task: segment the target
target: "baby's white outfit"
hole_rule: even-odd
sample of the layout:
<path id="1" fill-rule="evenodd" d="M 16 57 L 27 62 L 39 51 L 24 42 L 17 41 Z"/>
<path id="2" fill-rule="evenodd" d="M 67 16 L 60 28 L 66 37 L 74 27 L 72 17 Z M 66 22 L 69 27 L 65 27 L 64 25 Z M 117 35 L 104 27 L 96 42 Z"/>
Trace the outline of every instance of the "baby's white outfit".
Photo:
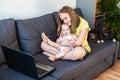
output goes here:
<path id="1" fill-rule="evenodd" d="M 64 36 L 62 37 L 70 40 L 76 40 L 72 37 L 71 33 L 70 35 Z M 66 46 L 61 46 L 60 51 L 64 51 L 62 50 L 68 47 L 72 50 L 74 49 L 74 47 Z"/>

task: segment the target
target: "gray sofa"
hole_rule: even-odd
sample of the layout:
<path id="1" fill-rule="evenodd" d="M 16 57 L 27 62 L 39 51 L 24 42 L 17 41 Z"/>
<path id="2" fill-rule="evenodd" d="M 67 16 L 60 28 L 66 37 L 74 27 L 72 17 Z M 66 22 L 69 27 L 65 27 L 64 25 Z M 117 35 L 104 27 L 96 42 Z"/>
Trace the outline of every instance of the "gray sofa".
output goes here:
<path id="1" fill-rule="evenodd" d="M 41 37 L 41 33 L 44 32 L 49 36 L 49 38 L 55 41 L 57 37 L 56 33 L 57 25 L 57 12 L 53 12 L 53 13 L 43 15 L 43 16 L 38 17 L 29 19 L 17 20 L 10 18 L 12 19 L 8 19 L 0 20 L 0 45 L 3 45 L 20 50 L 29 54 L 33 55 L 35 60 L 36 60 L 45 64 L 48 64 L 55 67 L 57 69 L 48 75 L 42 78 L 42 80 L 91 80 L 96 76 L 114 64 L 117 58 L 117 49 L 118 47 L 116 42 L 112 42 L 112 40 L 107 40 L 103 43 L 102 44 L 98 44 L 94 42 L 89 41 L 89 43 L 92 49 L 92 52 L 88 55 L 85 57 L 83 61 L 79 60 L 75 61 L 65 60 L 59 60 L 55 62 L 50 62 L 48 59 L 48 57 L 42 54 L 42 50 L 40 47 L 41 41 L 42 41 Z M 0 80 L 35 80 L 34 78 L 27 76 L 21 73 L 11 69 L 7 67 L 1 48 L 0 49 Z M 81 12 L 79 8 L 75 9 L 75 11 L 82 17 Z"/>
<path id="2" fill-rule="evenodd" d="M 117 51 L 118 57 L 119 60 L 120 58 L 120 41 L 117 42 L 118 46 L 118 51 L 117 49 L 118 53 Z"/>

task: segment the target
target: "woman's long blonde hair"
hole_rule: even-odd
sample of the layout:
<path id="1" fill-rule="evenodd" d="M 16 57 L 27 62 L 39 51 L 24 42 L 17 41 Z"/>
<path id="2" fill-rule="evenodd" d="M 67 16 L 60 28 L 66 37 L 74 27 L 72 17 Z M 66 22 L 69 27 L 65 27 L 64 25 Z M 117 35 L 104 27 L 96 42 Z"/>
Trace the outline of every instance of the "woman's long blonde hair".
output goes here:
<path id="1" fill-rule="evenodd" d="M 71 20 L 71 24 L 70 29 L 71 29 L 71 33 L 75 33 L 76 32 L 76 28 L 79 26 L 80 22 L 80 18 L 79 17 L 72 8 L 68 6 L 64 6 L 63 8 L 59 10 L 58 15 L 58 26 L 57 33 L 59 37 L 60 35 L 61 31 L 60 28 L 62 23 L 63 25 L 63 22 L 60 18 L 60 13 L 68 13 L 68 15 L 69 15 Z"/>

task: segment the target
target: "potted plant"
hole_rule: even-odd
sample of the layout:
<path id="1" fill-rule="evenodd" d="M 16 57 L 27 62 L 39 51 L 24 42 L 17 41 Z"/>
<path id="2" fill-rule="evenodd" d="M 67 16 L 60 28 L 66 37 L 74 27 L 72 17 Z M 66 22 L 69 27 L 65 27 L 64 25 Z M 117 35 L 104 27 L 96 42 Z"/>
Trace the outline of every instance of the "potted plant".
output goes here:
<path id="1" fill-rule="evenodd" d="M 97 8 L 102 12 L 100 13 L 104 13 L 105 14 L 104 23 L 104 28 L 110 29 L 112 32 L 113 36 L 116 40 L 120 41 L 120 0 L 102 0 L 97 4 Z"/>
<path id="2" fill-rule="evenodd" d="M 100 13 L 104 13 L 105 14 L 104 23 L 104 28 L 107 28 L 111 30 L 114 38 L 119 42 L 118 54 L 118 58 L 120 58 L 120 49 L 119 51 L 120 47 L 120 0 L 102 0 L 98 3 L 97 8 L 102 12 Z"/>

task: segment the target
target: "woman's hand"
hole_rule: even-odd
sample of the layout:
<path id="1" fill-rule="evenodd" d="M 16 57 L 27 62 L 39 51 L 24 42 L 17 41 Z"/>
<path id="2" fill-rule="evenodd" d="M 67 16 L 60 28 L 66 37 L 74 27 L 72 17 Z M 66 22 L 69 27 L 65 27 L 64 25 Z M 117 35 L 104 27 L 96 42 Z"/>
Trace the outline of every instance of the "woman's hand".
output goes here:
<path id="1" fill-rule="evenodd" d="M 55 41 L 58 43 L 64 42 L 68 42 L 69 40 L 62 37 L 60 37 Z"/>
<path id="2" fill-rule="evenodd" d="M 60 44 L 64 46 L 75 46 L 75 42 L 77 41 L 74 40 L 70 40 L 66 41 L 62 41 Z"/>

